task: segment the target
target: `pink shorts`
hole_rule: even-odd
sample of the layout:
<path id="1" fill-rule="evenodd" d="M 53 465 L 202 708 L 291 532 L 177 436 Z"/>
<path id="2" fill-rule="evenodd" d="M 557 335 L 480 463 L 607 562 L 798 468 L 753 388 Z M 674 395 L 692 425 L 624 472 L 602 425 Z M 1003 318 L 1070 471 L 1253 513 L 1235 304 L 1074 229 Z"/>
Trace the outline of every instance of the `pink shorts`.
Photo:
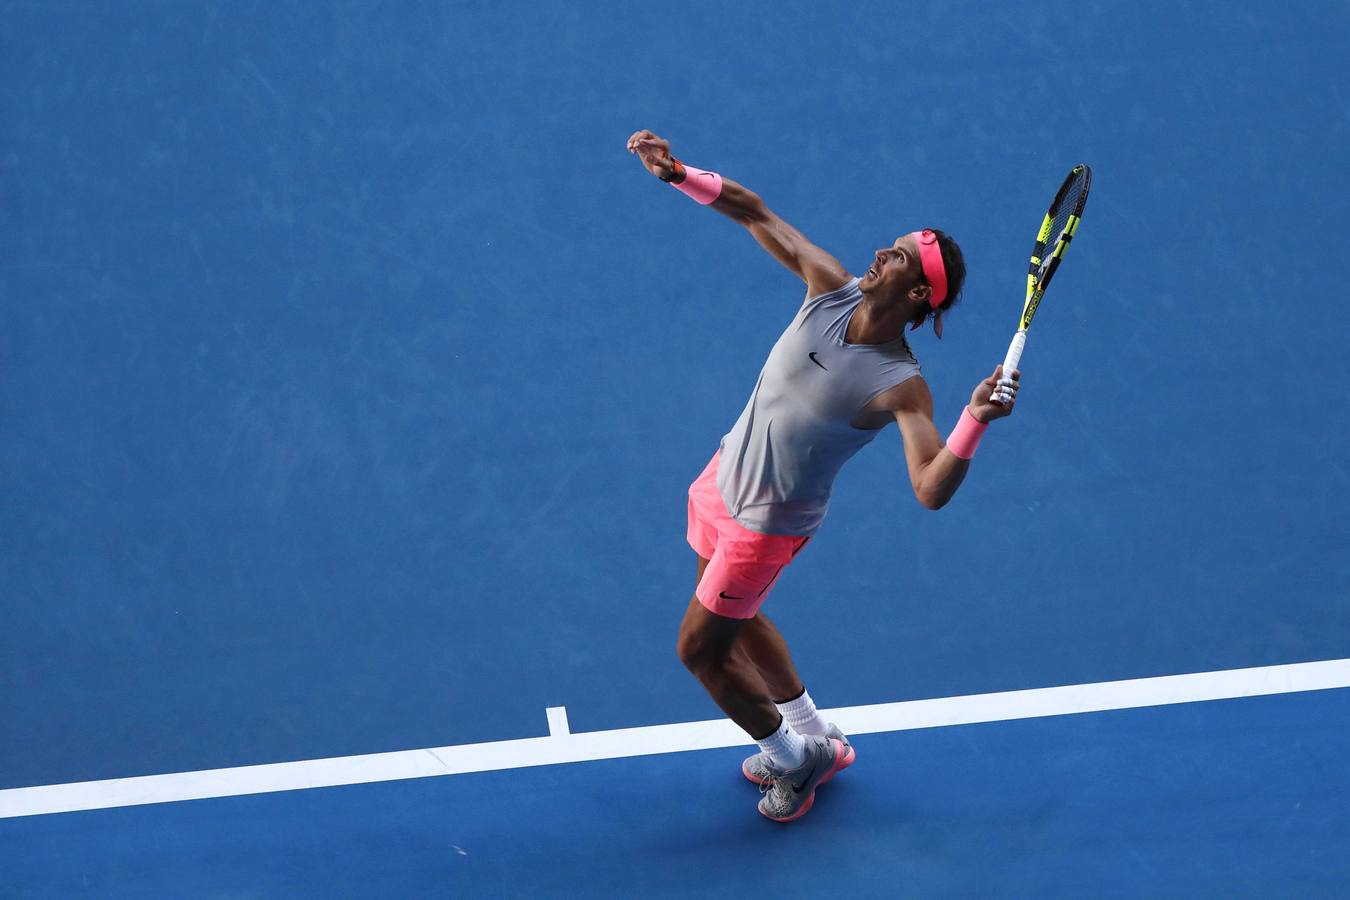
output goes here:
<path id="1" fill-rule="evenodd" d="M 784 568 L 809 541 L 809 537 L 789 535 L 767 535 L 748 530 L 735 521 L 728 511 L 716 484 L 720 449 L 689 488 L 687 541 L 697 554 L 710 561 L 696 590 L 696 595 L 703 606 L 713 613 L 731 618 L 746 619 L 754 617 Z"/>

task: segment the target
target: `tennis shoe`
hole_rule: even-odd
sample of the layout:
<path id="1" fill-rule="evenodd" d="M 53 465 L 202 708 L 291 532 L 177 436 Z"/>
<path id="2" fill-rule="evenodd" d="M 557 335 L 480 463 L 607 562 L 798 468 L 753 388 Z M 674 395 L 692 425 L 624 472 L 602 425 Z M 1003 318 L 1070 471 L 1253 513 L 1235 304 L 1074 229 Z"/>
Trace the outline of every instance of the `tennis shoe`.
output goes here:
<path id="1" fill-rule="evenodd" d="M 790 822 L 803 816 L 813 805 L 817 788 L 843 767 L 845 748 L 842 742 L 831 736 L 805 736 L 806 757 L 802 766 L 789 770 L 779 769 L 771 764 L 769 768 L 770 776 L 768 782 L 761 786 L 762 796 L 758 805 L 759 811 L 765 816 L 777 822 Z"/>
<path id="2" fill-rule="evenodd" d="M 761 752 L 745 759 L 742 764 L 742 773 L 750 781 L 761 786 L 769 782 L 772 760 L 768 753 Z M 844 758 L 836 771 L 850 766 L 855 760 L 856 754 L 844 733 L 834 723 L 829 723 L 828 730 L 824 736 L 838 740 L 844 746 Z"/>

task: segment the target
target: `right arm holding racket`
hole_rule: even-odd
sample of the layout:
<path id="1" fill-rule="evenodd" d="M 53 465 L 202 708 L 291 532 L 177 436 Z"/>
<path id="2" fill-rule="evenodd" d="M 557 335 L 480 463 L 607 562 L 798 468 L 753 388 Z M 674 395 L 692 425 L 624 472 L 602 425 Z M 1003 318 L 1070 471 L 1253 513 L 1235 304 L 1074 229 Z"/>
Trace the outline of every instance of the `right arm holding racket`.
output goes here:
<path id="1" fill-rule="evenodd" d="M 889 411 L 893 413 L 902 436 L 907 469 L 916 498 L 928 509 L 937 510 L 946 504 L 957 491 L 970 467 L 971 458 L 957 455 L 949 445 L 944 443 L 933 420 L 932 396 L 922 376 L 915 376 L 891 391 L 883 398 Z M 1008 382 L 1008 401 L 1000 403 L 992 399 L 1004 370 L 999 366 L 976 386 L 967 407 L 968 414 L 983 425 L 1011 414 L 1018 387 L 1019 373 L 1014 370 Z"/>
<path id="2" fill-rule="evenodd" d="M 1078 165 L 1065 178 L 1042 221 L 1033 246 L 1028 273 L 1026 297 L 1019 325 L 1003 362 L 992 375 L 977 386 L 966 410 L 980 426 L 1012 412 L 1020 377 L 1018 366 L 1025 346 L 1027 330 L 1077 228 L 1090 190 L 1091 170 L 1085 165 Z M 948 440 L 949 446 L 942 446 L 932 422 L 931 397 L 921 378 L 914 378 L 915 386 L 896 401 L 893 410 L 905 440 L 906 456 L 915 493 L 924 505 L 935 509 L 946 503 L 960 485 L 969 467 L 969 457 L 953 451 L 961 425 Z"/>

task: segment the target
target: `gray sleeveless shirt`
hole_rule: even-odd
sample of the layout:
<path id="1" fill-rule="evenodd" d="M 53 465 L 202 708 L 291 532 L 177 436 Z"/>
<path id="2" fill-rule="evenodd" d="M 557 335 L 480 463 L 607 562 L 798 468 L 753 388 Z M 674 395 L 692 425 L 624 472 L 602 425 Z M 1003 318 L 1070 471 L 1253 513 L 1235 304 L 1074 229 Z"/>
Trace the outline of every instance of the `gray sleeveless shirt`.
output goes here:
<path id="1" fill-rule="evenodd" d="M 826 515 L 833 482 L 843 464 L 881 431 L 855 428 L 850 423 L 874 397 L 919 373 L 919 365 L 904 337 L 879 345 L 847 344 L 846 329 L 863 296 L 856 277 L 837 290 L 807 299 L 772 349 L 749 400 L 733 429 L 722 438 L 717 484 L 731 516 L 746 529 L 767 534 L 809 535 L 815 532 Z"/>

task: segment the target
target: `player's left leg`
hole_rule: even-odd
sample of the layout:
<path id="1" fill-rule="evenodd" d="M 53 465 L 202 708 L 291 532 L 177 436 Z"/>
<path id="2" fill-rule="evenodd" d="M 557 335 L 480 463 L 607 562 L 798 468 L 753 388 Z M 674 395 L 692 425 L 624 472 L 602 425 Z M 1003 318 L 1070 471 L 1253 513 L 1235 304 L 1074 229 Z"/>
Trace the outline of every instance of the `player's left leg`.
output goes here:
<path id="1" fill-rule="evenodd" d="M 707 609 L 696 597 L 692 598 L 681 625 L 677 642 L 677 652 L 681 660 L 725 713 L 755 740 L 761 740 L 777 731 L 782 718 L 772 702 L 769 689 L 757 669 L 744 654 L 734 652 L 737 636 L 747 620 L 718 615 Z"/>

